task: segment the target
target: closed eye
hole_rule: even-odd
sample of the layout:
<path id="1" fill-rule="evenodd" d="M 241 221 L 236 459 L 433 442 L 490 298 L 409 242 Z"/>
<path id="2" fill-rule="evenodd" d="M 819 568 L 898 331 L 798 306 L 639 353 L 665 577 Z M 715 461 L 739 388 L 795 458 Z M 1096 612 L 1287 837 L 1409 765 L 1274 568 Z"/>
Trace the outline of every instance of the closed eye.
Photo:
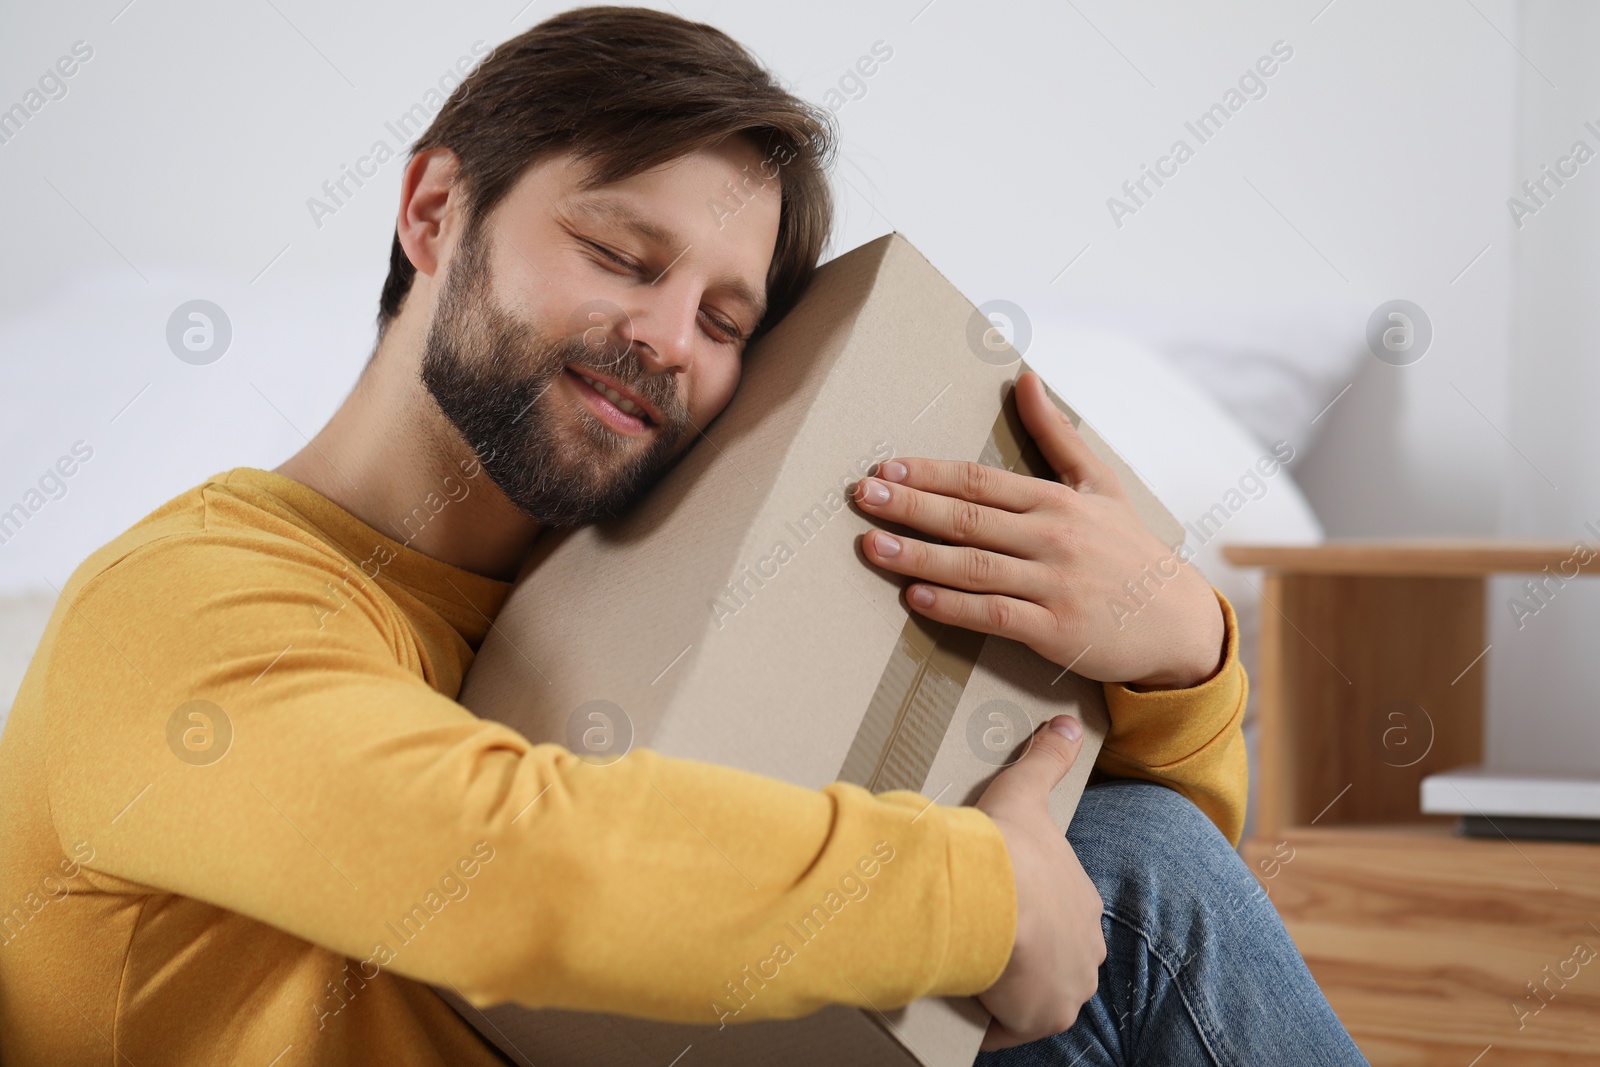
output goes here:
<path id="1" fill-rule="evenodd" d="M 643 273 L 643 268 L 618 254 L 605 246 L 591 240 L 583 239 L 585 244 L 602 256 L 619 266 L 631 272 L 638 274 Z"/>
<path id="2" fill-rule="evenodd" d="M 580 238 L 582 242 L 598 254 L 617 266 L 640 277 L 645 274 L 645 269 L 598 242 L 585 238 Z M 738 327 L 703 311 L 706 319 L 724 336 L 712 338 L 720 343 L 729 345 L 740 343 L 745 339 Z"/>
<path id="3" fill-rule="evenodd" d="M 714 338 L 724 344 L 736 344 L 744 339 L 738 327 L 724 322 L 712 315 L 706 313 L 706 318 L 722 333 L 727 336 Z"/>

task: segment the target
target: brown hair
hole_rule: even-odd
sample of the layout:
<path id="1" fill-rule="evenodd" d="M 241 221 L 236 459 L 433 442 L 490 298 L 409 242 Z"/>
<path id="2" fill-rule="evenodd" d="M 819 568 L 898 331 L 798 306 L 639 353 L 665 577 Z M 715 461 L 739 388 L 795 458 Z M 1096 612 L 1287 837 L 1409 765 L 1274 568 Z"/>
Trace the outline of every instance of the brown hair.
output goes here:
<path id="1" fill-rule="evenodd" d="M 585 188 L 610 184 L 736 135 L 744 137 L 763 153 L 762 174 L 770 180 L 776 163 L 781 189 L 780 225 L 767 279 L 768 311 L 756 333 L 776 322 L 798 297 L 814 271 L 831 227 L 833 206 L 826 175 L 835 148 L 831 115 L 785 91 L 751 54 L 717 28 L 639 7 L 583 7 L 552 17 L 496 47 L 454 91 L 409 154 L 445 146 L 458 157 L 469 232 L 500 202 L 527 167 L 549 153 L 569 150 L 590 168 Z M 379 340 L 399 311 L 416 273 L 395 234 L 377 319 Z"/>

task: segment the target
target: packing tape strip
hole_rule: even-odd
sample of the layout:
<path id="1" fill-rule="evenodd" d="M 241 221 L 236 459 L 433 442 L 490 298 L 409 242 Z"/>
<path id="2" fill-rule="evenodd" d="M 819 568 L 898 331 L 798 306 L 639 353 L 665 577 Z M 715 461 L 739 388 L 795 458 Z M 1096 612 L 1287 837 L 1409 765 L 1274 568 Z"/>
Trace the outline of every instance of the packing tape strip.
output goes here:
<path id="1" fill-rule="evenodd" d="M 875 793 L 898 789 L 921 790 L 986 640 L 986 634 L 932 621 L 912 612 L 904 624 L 837 779 L 860 785 Z M 1005 399 L 976 462 L 1053 479 L 1054 474 L 1025 429 L 1015 404 L 1014 389 Z M 1052 391 L 1050 399 L 1067 410 Z M 1029 369 L 1022 362 L 1017 373 Z"/>

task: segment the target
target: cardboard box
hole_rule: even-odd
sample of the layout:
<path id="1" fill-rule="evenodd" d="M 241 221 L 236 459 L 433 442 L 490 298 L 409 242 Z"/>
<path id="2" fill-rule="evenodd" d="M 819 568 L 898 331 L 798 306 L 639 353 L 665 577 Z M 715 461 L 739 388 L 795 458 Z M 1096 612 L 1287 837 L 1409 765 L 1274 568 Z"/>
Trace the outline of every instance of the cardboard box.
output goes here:
<path id="1" fill-rule="evenodd" d="M 894 454 L 962 458 L 1053 477 L 1022 427 L 1010 392 L 1022 360 L 977 310 L 902 237 L 892 233 L 823 265 L 799 305 L 746 355 L 743 379 L 734 400 L 643 500 L 620 520 L 541 536 L 465 683 L 461 701 L 476 713 L 597 759 L 616 758 L 632 746 L 741 768 L 815 788 L 843 779 L 874 790 L 911 789 L 947 804 L 970 804 L 1042 721 L 1066 711 L 1082 718 L 1087 736 L 1075 770 L 1052 796 L 1051 815 L 1065 829 L 1107 727 L 1102 688 L 1013 642 L 927 622 L 903 606 L 903 580 L 866 564 L 856 541 L 872 524 L 849 499 L 851 483 Z M 931 998 L 882 1014 L 838 1006 L 796 1021 L 697 1026 L 505 1005 L 480 1011 L 447 991 L 446 998 L 510 1057 L 547 1067 L 672 1061 L 692 1045 L 684 1064 L 970 1067 L 988 1017 L 974 998 Z M 1183 542 L 1182 527 L 1106 444 L 1054 395 L 1101 458 L 1113 465 L 1146 524 L 1170 547 Z"/>

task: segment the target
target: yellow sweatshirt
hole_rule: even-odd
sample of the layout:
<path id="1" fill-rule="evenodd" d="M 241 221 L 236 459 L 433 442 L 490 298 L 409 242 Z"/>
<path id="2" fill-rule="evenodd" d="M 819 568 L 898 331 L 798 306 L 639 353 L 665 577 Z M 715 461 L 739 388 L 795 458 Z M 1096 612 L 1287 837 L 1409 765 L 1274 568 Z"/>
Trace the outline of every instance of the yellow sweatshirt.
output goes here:
<path id="1" fill-rule="evenodd" d="M 601 768 L 472 715 L 453 698 L 509 586 L 409 550 L 301 484 L 272 472 L 238 467 L 176 497 L 85 560 L 65 586 L 0 740 L 0 1060 L 8 1064 L 493 1064 L 499 1059 L 428 985 L 452 987 L 472 1001 L 602 1010 L 709 1024 L 741 967 L 770 957 L 781 927 L 844 885 L 865 885 L 885 906 L 846 906 L 828 923 L 842 934 L 806 944 L 736 1019 L 801 1016 L 831 1002 L 896 1006 L 923 995 L 977 993 L 993 983 L 1009 959 L 1016 913 L 1009 861 L 998 829 L 976 808 L 934 807 L 910 791 L 875 795 L 843 783 L 816 792 L 744 772 L 642 752 Z M 1190 796 L 1236 841 L 1247 787 L 1239 725 L 1246 693 L 1232 608 L 1223 599 L 1228 649 L 1219 674 L 1189 691 L 1142 693 L 1106 686 L 1114 727 L 1098 766 L 1103 773 L 1164 781 Z"/>

